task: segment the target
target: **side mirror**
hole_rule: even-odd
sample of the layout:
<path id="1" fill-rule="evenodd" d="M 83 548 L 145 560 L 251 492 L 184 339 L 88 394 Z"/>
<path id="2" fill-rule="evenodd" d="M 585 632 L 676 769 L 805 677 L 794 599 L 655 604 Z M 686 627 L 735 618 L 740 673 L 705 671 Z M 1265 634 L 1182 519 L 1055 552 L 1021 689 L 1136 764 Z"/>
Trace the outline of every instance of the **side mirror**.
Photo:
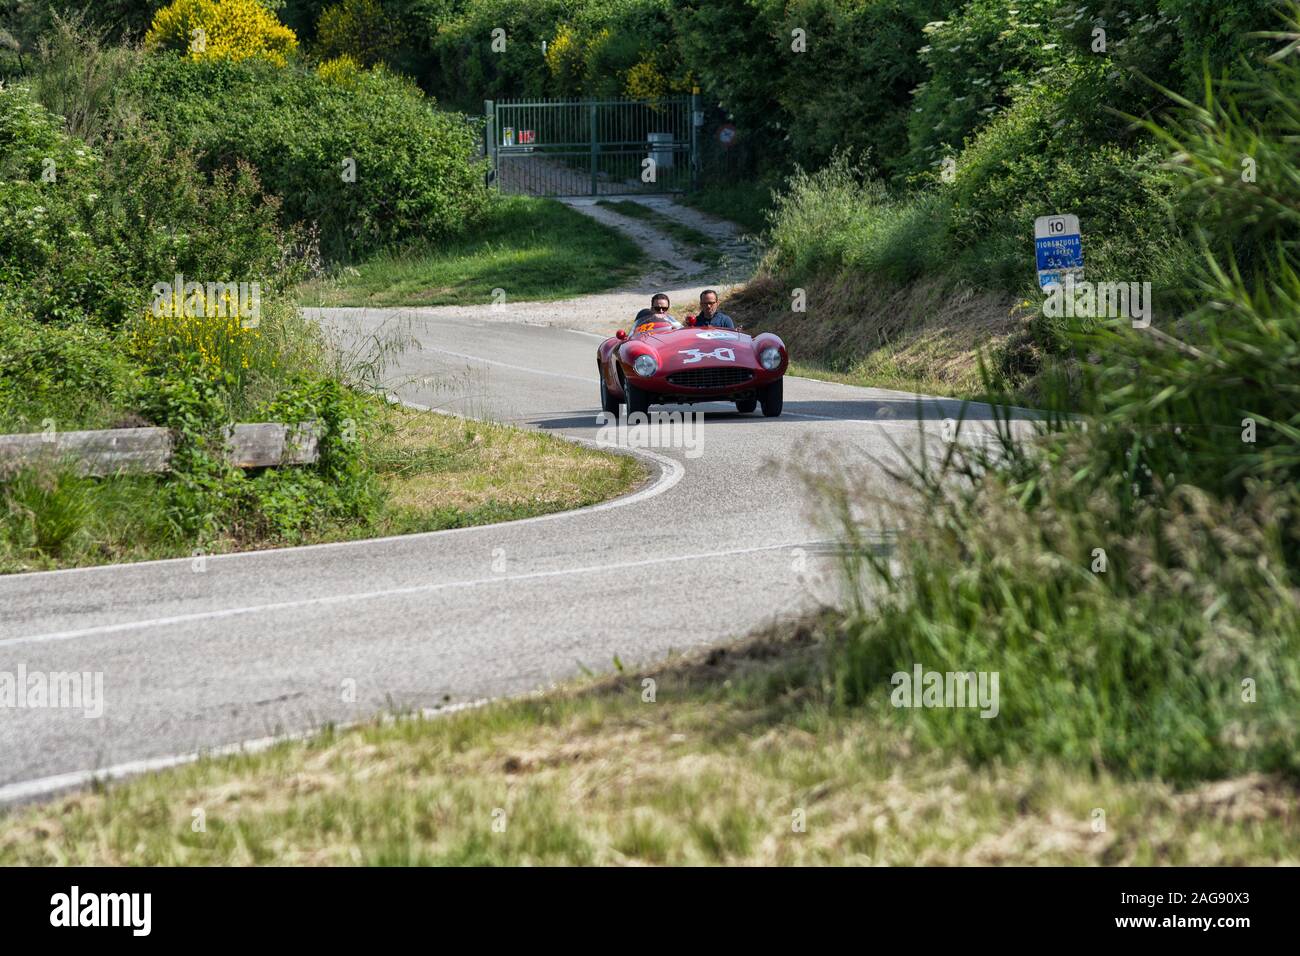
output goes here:
<path id="1" fill-rule="evenodd" d="M 615 334 L 616 338 L 621 341 L 624 341 L 628 338 L 626 330 L 619 329 Z"/>
<path id="2" fill-rule="evenodd" d="M 696 316 L 688 314 L 685 318 L 685 326 L 692 327 L 696 325 Z"/>

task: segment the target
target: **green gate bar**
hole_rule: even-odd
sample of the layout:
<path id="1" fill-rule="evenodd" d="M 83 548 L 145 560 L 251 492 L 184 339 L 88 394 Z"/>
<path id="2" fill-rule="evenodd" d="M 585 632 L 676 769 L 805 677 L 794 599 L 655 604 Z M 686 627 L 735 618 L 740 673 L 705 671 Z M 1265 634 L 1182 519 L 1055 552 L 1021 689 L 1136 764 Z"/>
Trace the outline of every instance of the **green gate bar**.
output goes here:
<path id="1" fill-rule="evenodd" d="M 684 192 L 693 189 L 698 179 L 697 139 L 700 117 L 697 94 L 652 100 L 629 99 L 496 101 L 485 100 L 484 151 L 491 164 L 490 180 L 503 192 L 555 196 L 598 196 Z"/>

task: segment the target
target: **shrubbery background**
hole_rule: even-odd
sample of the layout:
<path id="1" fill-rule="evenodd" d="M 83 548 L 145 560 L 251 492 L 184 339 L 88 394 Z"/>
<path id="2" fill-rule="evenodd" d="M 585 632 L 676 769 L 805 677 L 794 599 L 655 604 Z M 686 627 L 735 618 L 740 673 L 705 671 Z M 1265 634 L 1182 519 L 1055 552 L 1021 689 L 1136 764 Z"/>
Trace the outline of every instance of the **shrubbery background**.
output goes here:
<path id="1" fill-rule="evenodd" d="M 264 62 L 207 62 L 194 64 L 169 56 L 146 58 L 129 79 L 130 89 L 147 121 L 161 129 L 178 149 L 192 151 L 204 168 L 216 171 L 236 157 L 256 169 L 266 190 L 281 198 L 285 222 L 317 225 L 323 253 L 334 258 L 359 257 L 386 244 L 416 238 L 441 239 L 457 233 L 477 218 L 485 206 L 484 170 L 473 162 L 480 132 L 464 117 L 436 110 L 412 82 L 385 69 L 358 71 L 346 85 L 304 70 L 286 70 Z"/>
<path id="2" fill-rule="evenodd" d="M 474 147 L 474 129 L 443 112 L 427 120 L 393 74 L 407 75 L 438 103 L 477 118 L 485 98 L 651 96 L 700 89 L 712 125 L 730 121 L 739 129 L 738 147 L 726 152 L 707 140 L 705 182 L 731 183 L 740 177 L 778 186 L 794 169 L 819 170 L 844 153 L 859 180 L 881 180 L 889 189 L 887 204 L 876 191 L 856 207 L 862 218 L 893 210 L 873 231 L 899 234 L 888 255 L 897 276 L 938 261 L 964 282 L 1015 293 L 1025 287 L 1032 219 L 1046 208 L 1074 210 L 1085 221 L 1095 278 L 1111 278 L 1114 263 L 1153 278 L 1164 296 L 1177 296 L 1187 255 L 1186 219 L 1171 216 L 1169 176 L 1158 168 L 1152 135 L 1130 119 L 1163 114 L 1173 105 L 1164 90 L 1197 100 L 1206 80 L 1259 59 L 1268 45 L 1253 33 L 1279 29 L 1281 7 L 1256 0 L 961 0 L 529 0 L 283 0 L 272 8 L 298 38 L 302 58 L 340 61 L 322 74 L 352 92 L 332 94 L 296 74 L 218 62 L 198 74 L 155 59 L 135 81 L 154 115 L 198 154 L 206 169 L 237 154 L 249 159 L 292 219 L 318 222 L 326 254 L 374 247 L 414 229 L 436 238 L 477 206 L 460 153 Z M 128 38 L 146 35 L 156 3 L 119 1 L 91 12 L 91 19 Z M 836 236 L 798 255 L 826 272 L 875 255 Z M 349 191 L 332 175 L 342 149 L 356 149 L 369 179 Z M 393 72 L 356 72 L 359 82 L 340 82 L 346 62 Z M 505 52 L 491 49 L 494 30 L 505 30 Z M 403 126 L 413 131 L 406 147 L 391 135 Z M 35 29 L 11 15 L 15 36 Z M 793 52 L 794 32 L 801 31 L 805 52 Z M 374 137 L 358 118 L 375 116 Z"/>
<path id="3" fill-rule="evenodd" d="M 153 14 L 131 5 L 99 9 L 89 24 L 24 5 L 7 11 L 40 35 L 29 47 L 11 36 L 10 74 L 0 96 L 0 432 L 152 425 L 173 428 L 179 443 L 168 475 L 99 483 L 59 472 L 23 474 L 5 482 L 0 503 L 0 558 L 7 566 L 29 554 L 56 556 L 72 534 L 107 508 L 159 519 L 138 531 L 153 544 L 295 540 L 331 522 L 363 519 L 379 506 L 378 484 L 360 463 L 366 408 L 345 385 L 320 331 L 300 315 L 292 300 L 299 283 L 326 261 L 351 259 L 392 241 L 449 237 L 473 225 L 488 198 L 475 156 L 476 130 L 461 116 L 440 111 L 413 83 L 385 69 L 317 72 L 297 55 L 293 34 L 253 0 L 188 0 Z M 292 422 L 315 417 L 325 430 L 317 466 L 250 474 L 223 464 L 221 430 L 232 421 L 276 420 Z M 262 311 L 254 328 L 237 316 L 150 314 L 155 284 L 186 281 L 258 284 Z M 95 31 L 95 20 L 134 35 L 151 28 L 143 46 L 114 44 Z M 181 40 L 197 22 L 206 30 L 202 57 Z"/>

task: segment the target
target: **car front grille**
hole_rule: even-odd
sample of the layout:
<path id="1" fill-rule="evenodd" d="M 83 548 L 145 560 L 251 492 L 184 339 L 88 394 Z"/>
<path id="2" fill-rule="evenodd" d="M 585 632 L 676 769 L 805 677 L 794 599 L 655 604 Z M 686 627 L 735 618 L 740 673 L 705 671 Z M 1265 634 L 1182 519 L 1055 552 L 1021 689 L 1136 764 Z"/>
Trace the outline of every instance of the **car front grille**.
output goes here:
<path id="1" fill-rule="evenodd" d="M 749 369 L 728 367 L 683 370 L 669 375 L 668 382 L 676 386 L 690 388 L 721 388 L 739 386 L 753 379 L 753 371 Z"/>

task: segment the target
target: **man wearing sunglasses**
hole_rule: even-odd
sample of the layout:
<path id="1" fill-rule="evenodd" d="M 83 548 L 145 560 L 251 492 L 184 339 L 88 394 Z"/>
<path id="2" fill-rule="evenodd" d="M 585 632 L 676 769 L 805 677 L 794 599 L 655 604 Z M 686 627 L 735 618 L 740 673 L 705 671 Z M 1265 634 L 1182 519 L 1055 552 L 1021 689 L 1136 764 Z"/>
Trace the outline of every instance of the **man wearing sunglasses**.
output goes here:
<path id="1" fill-rule="evenodd" d="M 639 311 L 633 321 L 632 328 L 633 333 L 651 328 L 654 323 L 661 322 L 670 322 L 676 327 L 681 327 L 681 323 L 669 314 L 670 302 L 667 294 L 659 293 L 652 297 L 650 308 L 644 308 Z"/>

